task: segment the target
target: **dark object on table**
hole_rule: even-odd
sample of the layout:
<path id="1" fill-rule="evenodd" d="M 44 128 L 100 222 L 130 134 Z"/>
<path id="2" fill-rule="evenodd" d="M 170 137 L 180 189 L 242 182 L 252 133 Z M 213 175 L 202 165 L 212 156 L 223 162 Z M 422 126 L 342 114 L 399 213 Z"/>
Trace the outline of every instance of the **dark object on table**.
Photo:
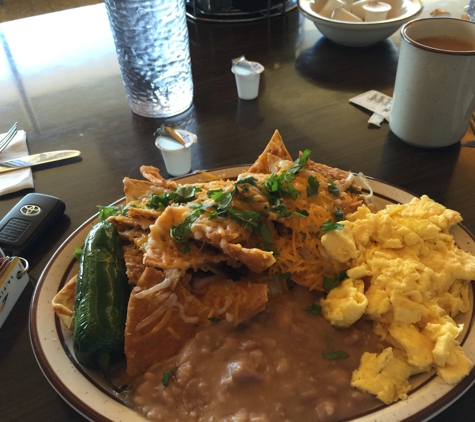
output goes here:
<path id="1" fill-rule="evenodd" d="M 65 210 L 65 204 L 61 199 L 48 195 L 37 193 L 32 193 L 27 195 L 12 208 L 0 222 L 0 246 L 6 254 L 19 255 L 29 250 L 38 240 L 50 226 L 62 216 Z"/>
<path id="2" fill-rule="evenodd" d="M 229 11 L 232 5 L 232 1 L 230 0 L 197 0 L 198 7 L 207 13 L 214 13 L 218 12 Z"/>
<path id="3" fill-rule="evenodd" d="M 297 0 L 202 0 L 185 0 L 187 16 L 193 19 L 220 22 L 243 22 L 257 20 L 281 15 L 297 7 Z"/>
<path id="4" fill-rule="evenodd" d="M 275 7 L 273 6 L 283 5 L 284 1 L 280 0 L 232 0 L 232 4 L 234 7 L 247 12 L 254 12 L 266 9 L 269 7 Z"/>

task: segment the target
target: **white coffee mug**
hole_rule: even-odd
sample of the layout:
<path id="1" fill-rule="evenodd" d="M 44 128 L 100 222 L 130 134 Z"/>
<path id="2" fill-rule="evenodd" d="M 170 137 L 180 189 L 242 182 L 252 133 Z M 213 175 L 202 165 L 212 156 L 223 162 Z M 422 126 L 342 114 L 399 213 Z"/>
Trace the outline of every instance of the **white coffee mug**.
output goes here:
<path id="1" fill-rule="evenodd" d="M 451 145 L 460 141 L 468 128 L 471 115 L 475 107 L 475 22 L 452 18 L 427 18 L 410 21 L 401 28 L 401 43 L 392 106 L 389 123 L 391 131 L 406 143 L 416 146 L 428 148 L 436 148 Z"/>

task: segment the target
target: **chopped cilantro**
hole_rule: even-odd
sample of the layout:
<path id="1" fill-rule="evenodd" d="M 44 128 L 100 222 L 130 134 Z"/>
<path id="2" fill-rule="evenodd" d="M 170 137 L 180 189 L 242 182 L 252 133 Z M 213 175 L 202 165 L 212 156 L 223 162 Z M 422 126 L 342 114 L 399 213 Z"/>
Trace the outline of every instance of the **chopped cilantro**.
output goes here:
<path id="1" fill-rule="evenodd" d="M 313 315 L 316 315 L 320 313 L 322 308 L 318 305 L 316 303 L 312 303 L 312 304 L 304 308 L 303 307 L 303 311 L 307 312 Z"/>
<path id="2" fill-rule="evenodd" d="M 188 238 L 191 234 L 191 225 L 205 210 L 201 208 L 194 211 L 180 223 L 171 227 L 170 230 L 170 235 L 173 240 L 178 243 L 186 243 Z"/>
<path id="3" fill-rule="evenodd" d="M 294 166 L 288 170 L 294 174 L 298 172 L 307 165 L 308 159 L 310 158 L 311 152 L 309 149 L 306 149 L 299 158 L 294 161 Z"/>
<path id="4" fill-rule="evenodd" d="M 259 211 L 260 217 L 267 218 L 269 217 L 269 214 L 265 213 L 264 211 L 260 211 L 260 213 Z"/>
<path id="5" fill-rule="evenodd" d="M 358 190 L 354 188 L 351 186 L 346 190 L 349 191 L 351 193 L 357 194 L 361 194 L 363 192 L 360 190 Z"/>
<path id="6" fill-rule="evenodd" d="M 82 254 L 82 248 L 78 247 L 75 247 L 74 253 L 73 255 L 76 260 L 79 260 Z"/>
<path id="7" fill-rule="evenodd" d="M 324 233 L 326 233 L 330 231 L 335 230 L 339 231 L 343 229 L 344 227 L 344 225 L 340 223 L 330 220 L 329 220 L 325 223 L 323 223 L 320 227 L 321 231 Z"/>
<path id="8" fill-rule="evenodd" d="M 207 192 L 207 196 L 211 198 L 215 201 L 218 206 L 218 208 L 224 210 L 228 208 L 231 202 L 233 197 L 232 193 L 221 190 L 223 189 L 218 189 L 216 190 L 211 190 Z"/>
<path id="9" fill-rule="evenodd" d="M 300 192 L 291 184 L 295 177 L 295 172 L 292 171 L 293 167 L 292 169 L 283 171 L 279 174 L 271 174 L 262 184 L 263 192 L 270 202 L 273 203 L 280 197 L 289 197 L 294 200 L 296 199 Z"/>
<path id="10" fill-rule="evenodd" d="M 262 248 L 263 250 L 272 252 L 274 255 L 278 255 L 278 251 L 271 245 L 274 245 L 274 241 L 273 239 L 270 231 L 266 224 L 260 223 L 256 231 L 255 229 L 254 232 L 262 237 L 263 241 L 263 246 Z"/>
<path id="11" fill-rule="evenodd" d="M 296 174 L 306 166 L 311 153 L 310 150 L 305 150 L 297 160 L 295 160 L 292 167 L 277 174 L 272 174 L 262 183 L 252 176 L 245 177 L 234 182 L 234 187 L 232 191 L 228 192 L 222 189 L 208 190 L 205 195 L 211 200 L 198 204 L 194 203 L 189 205 L 190 209 L 195 210 L 183 221 L 170 228 L 170 236 L 175 242 L 183 244 L 183 253 L 191 250 L 187 240 L 192 235 L 191 228 L 194 221 L 206 211 L 209 219 L 228 216 L 262 238 L 260 242 L 265 250 L 278 254 L 272 247 L 274 240 L 268 225 L 262 222 L 270 216 L 266 212 L 230 207 L 235 194 L 248 192 L 251 186 L 258 187 L 269 202 L 264 208 L 277 214 L 277 218 L 290 218 L 294 216 L 304 218 L 309 215 L 308 211 L 297 209 L 293 211 L 289 210 L 288 206 L 282 203 L 284 198 L 296 199 L 300 193 L 292 184 Z M 172 202 L 189 202 L 195 199 L 195 193 L 202 190 L 194 186 L 178 187 L 174 192 L 158 195 L 152 194 L 147 205 L 152 208 L 165 208 Z M 307 195 L 312 196 L 318 195 L 319 182 L 312 176 L 308 180 Z M 254 196 L 247 197 L 243 196 L 239 200 L 244 203 L 253 202 Z M 306 239 L 307 233 L 302 233 L 302 240 Z"/>
<path id="12" fill-rule="evenodd" d="M 197 187 L 193 186 L 179 186 L 175 191 L 170 194 L 174 202 L 187 202 L 191 200 L 195 199 L 195 193 L 201 192 L 201 189 Z"/>
<path id="13" fill-rule="evenodd" d="M 293 201 L 294 200 L 298 197 L 300 193 L 299 192 L 290 182 L 286 182 L 285 188 L 286 189 L 282 190 L 283 197 L 284 196 L 290 197 Z"/>
<path id="14" fill-rule="evenodd" d="M 257 186 L 257 179 L 256 179 L 252 176 L 247 176 L 247 177 L 239 179 L 234 183 L 235 185 L 244 184 L 248 184 L 253 186 Z"/>
<path id="15" fill-rule="evenodd" d="M 310 176 L 307 182 L 308 184 L 306 191 L 307 192 L 307 196 L 318 196 L 319 182 L 312 176 Z"/>
<path id="16" fill-rule="evenodd" d="M 307 233 L 306 233 L 302 231 L 300 231 L 301 237 L 301 242 L 304 243 L 307 237 Z"/>
<path id="17" fill-rule="evenodd" d="M 304 210 L 299 210 L 301 209 L 296 208 L 296 210 L 291 214 L 300 218 L 304 218 L 308 216 L 310 216 L 309 215 L 308 211 Z"/>
<path id="18" fill-rule="evenodd" d="M 328 188 L 329 193 L 335 196 L 338 196 L 340 192 L 338 188 L 334 185 L 330 184 L 329 183 Z"/>
<path id="19" fill-rule="evenodd" d="M 333 349 L 329 338 L 326 334 L 325 337 L 328 347 L 329 352 L 326 354 L 322 354 L 324 358 L 331 360 L 350 357 L 349 356 L 346 352 L 342 351 L 333 351 Z"/>
<path id="20" fill-rule="evenodd" d="M 243 210 L 235 208 L 229 208 L 228 211 L 232 218 L 239 222 L 244 223 L 244 225 L 247 229 L 247 225 L 255 226 L 257 229 L 259 217 L 259 213 L 255 211 L 249 210 Z"/>
<path id="21" fill-rule="evenodd" d="M 269 192 L 273 193 L 278 192 L 281 182 L 280 176 L 277 174 L 272 174 L 264 181 L 263 185 L 267 188 Z"/>
<path id="22" fill-rule="evenodd" d="M 265 224 L 260 224 L 259 227 L 259 231 L 261 236 L 262 236 L 264 243 L 264 250 L 271 250 L 270 245 L 273 245 L 274 243 L 271 233 L 267 225 Z"/>
<path id="23" fill-rule="evenodd" d="M 325 277 L 324 276 L 323 283 L 323 287 L 326 293 L 327 292 L 328 292 L 334 288 L 341 284 L 341 282 L 347 278 L 347 272 L 346 270 L 342 270 L 332 279 Z"/>
<path id="24" fill-rule="evenodd" d="M 168 195 L 165 193 L 161 194 L 151 194 L 150 198 L 146 205 L 148 207 L 154 209 L 163 209 L 168 206 L 170 201 L 169 200 Z"/>
<path id="25" fill-rule="evenodd" d="M 284 272 L 286 273 L 282 273 L 281 276 L 284 280 L 290 280 L 291 278 L 291 273 L 289 272 Z"/>
<path id="26" fill-rule="evenodd" d="M 123 210 L 122 206 L 102 206 L 98 205 L 99 213 L 99 220 L 104 221 L 108 218 L 112 216 L 119 215 L 123 215 Z"/>
<path id="27" fill-rule="evenodd" d="M 178 368 L 179 367 L 173 367 L 169 369 L 168 369 L 164 374 L 161 381 L 162 385 L 166 388 L 168 385 L 170 379 Z"/>
<path id="28" fill-rule="evenodd" d="M 199 192 L 202 190 L 194 186 L 179 186 L 175 191 L 171 192 L 167 192 L 160 194 L 156 194 L 152 193 L 149 200 L 146 205 L 150 208 L 155 209 L 163 209 L 169 206 L 170 202 L 180 203 L 184 203 L 189 202 L 195 199 L 195 193 Z"/>
<path id="29" fill-rule="evenodd" d="M 286 205 L 282 204 L 280 199 L 277 199 L 274 204 L 270 208 L 272 211 L 276 213 L 278 218 L 284 218 L 289 219 L 292 215 L 292 213 L 291 213 Z"/>
<path id="30" fill-rule="evenodd" d="M 227 215 L 227 211 L 225 210 L 219 210 L 211 212 L 208 218 L 209 219 L 214 219 L 221 216 L 221 217 L 225 217 Z"/>
<path id="31" fill-rule="evenodd" d="M 222 320 L 220 318 L 216 317 L 210 317 L 212 318 L 208 318 L 208 320 L 214 323 L 218 323 Z"/>
<path id="32" fill-rule="evenodd" d="M 335 210 L 334 215 L 335 221 L 338 222 L 344 220 L 344 214 L 338 206 Z"/>

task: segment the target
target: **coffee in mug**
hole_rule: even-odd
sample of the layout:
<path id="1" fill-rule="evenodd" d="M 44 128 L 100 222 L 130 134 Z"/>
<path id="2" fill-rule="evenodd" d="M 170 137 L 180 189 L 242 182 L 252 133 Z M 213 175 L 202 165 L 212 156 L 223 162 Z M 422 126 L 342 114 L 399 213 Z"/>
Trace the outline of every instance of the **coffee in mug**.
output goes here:
<path id="1" fill-rule="evenodd" d="M 395 135 L 408 144 L 428 148 L 444 147 L 459 142 L 467 130 L 471 115 L 475 108 L 475 22 L 452 18 L 427 18 L 410 21 L 401 28 L 401 43 L 391 112 L 389 122 L 390 128 Z"/>
<path id="2" fill-rule="evenodd" d="M 436 36 L 423 37 L 416 40 L 419 43 L 426 46 L 435 48 L 437 49 L 455 51 L 468 51 L 475 50 L 475 40 L 473 41 L 455 37 L 451 36 L 440 35 Z"/>

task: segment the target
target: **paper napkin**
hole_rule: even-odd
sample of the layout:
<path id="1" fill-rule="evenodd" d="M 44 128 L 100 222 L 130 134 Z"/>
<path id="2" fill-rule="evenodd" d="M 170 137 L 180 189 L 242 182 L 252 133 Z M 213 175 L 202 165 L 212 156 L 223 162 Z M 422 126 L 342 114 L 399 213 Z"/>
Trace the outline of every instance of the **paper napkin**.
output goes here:
<path id="1" fill-rule="evenodd" d="M 384 94 L 374 90 L 371 90 L 350 99 L 349 101 L 360 106 L 365 108 L 373 112 L 373 114 L 370 118 L 368 122 L 377 126 L 381 126 L 381 123 L 385 120 L 389 121 L 389 117 L 392 104 L 392 98 Z"/>
<path id="2" fill-rule="evenodd" d="M 26 168 L 24 169 L 20 169 L 0 174 L 0 196 L 28 188 L 33 188 L 34 186 L 32 172 L 31 168 Z M 5 161 L 21 157 L 29 154 L 26 139 L 26 131 L 20 130 L 4 151 L 0 155 L 0 161 Z M 1 139 L 7 134 L 0 134 L 0 139 Z"/>

